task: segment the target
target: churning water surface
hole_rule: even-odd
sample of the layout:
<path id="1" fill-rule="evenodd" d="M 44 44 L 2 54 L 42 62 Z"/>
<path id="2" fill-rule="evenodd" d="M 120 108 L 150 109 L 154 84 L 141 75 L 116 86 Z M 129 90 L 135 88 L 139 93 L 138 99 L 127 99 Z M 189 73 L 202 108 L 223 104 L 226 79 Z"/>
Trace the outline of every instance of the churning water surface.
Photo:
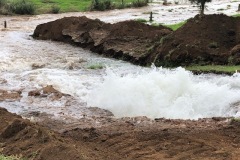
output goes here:
<path id="1" fill-rule="evenodd" d="M 1 36 L 5 39 L 0 43 L 1 50 L 0 69 L 1 73 L 0 78 L 2 83 L 0 85 L 2 89 L 11 90 L 22 90 L 23 96 L 20 101 L 1 101 L 0 105 L 8 109 L 13 112 L 20 113 L 35 111 L 45 112 L 60 117 L 69 117 L 81 118 L 85 111 L 84 107 L 97 107 L 109 110 L 117 117 L 134 116 L 146 116 L 152 118 L 157 118 L 162 117 L 169 118 L 194 119 L 206 117 L 223 116 L 240 116 L 238 103 L 240 100 L 240 75 L 228 76 L 204 75 L 197 76 L 181 68 L 171 70 L 167 69 L 153 67 L 149 68 L 144 68 L 117 60 L 105 58 L 85 50 L 66 44 L 56 42 L 33 40 L 28 33 L 12 32 L 6 32 Z M 42 98 L 30 97 L 26 94 L 31 90 L 38 89 L 47 85 L 52 85 L 60 91 L 71 95 L 73 97 L 64 97 L 56 101 L 49 98 Z M 104 69 L 90 69 L 90 65 L 103 65 Z M 34 68 L 36 65 L 41 67 Z"/>

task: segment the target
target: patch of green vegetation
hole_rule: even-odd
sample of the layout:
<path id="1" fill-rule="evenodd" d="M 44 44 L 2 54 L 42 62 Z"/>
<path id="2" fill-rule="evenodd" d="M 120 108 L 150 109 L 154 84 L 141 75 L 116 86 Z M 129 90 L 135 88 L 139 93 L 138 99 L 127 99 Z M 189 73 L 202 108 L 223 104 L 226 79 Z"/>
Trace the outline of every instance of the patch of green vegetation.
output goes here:
<path id="1" fill-rule="evenodd" d="M 0 160 L 27 160 L 23 158 L 22 157 L 14 156 L 5 156 L 1 154 L 0 155 Z"/>
<path id="2" fill-rule="evenodd" d="M 188 70 L 193 71 L 201 71 L 206 72 L 210 71 L 208 72 L 214 71 L 219 72 L 223 72 L 232 74 L 236 72 L 236 71 L 240 71 L 240 66 L 227 66 L 223 65 L 225 66 L 221 65 L 209 65 L 201 66 L 196 65 L 192 66 L 184 67 Z"/>
<path id="3" fill-rule="evenodd" d="M 11 14 L 9 15 L 14 14 L 30 14 L 30 15 L 34 14 L 36 9 L 34 4 L 31 2 L 27 0 L 0 0 L 0 14 L 5 14 L 3 15 Z"/>
<path id="4" fill-rule="evenodd" d="M 104 65 L 102 64 L 94 64 L 90 65 L 86 68 L 89 69 L 103 69 L 104 67 Z"/>
<path id="5" fill-rule="evenodd" d="M 143 23 L 149 22 L 147 20 L 142 18 L 137 18 L 139 19 L 135 19 L 135 21 Z"/>
<path id="6" fill-rule="evenodd" d="M 233 17 L 240 17 L 240 14 L 235 14 L 237 15 L 233 15 Z"/>
<path id="7" fill-rule="evenodd" d="M 55 14 L 59 13 L 61 8 L 60 7 L 56 5 L 52 5 L 52 9 L 51 12 Z"/>
<path id="8" fill-rule="evenodd" d="M 132 7 L 141 7 L 146 6 L 148 2 L 145 0 L 134 0 L 132 3 Z"/>
<path id="9" fill-rule="evenodd" d="M 114 9 L 118 8 L 119 9 L 133 7 L 139 7 L 147 5 L 147 1 L 145 0 L 0 0 L 0 14 L 42 14 L 46 13 L 73 12 L 77 12 L 91 10 L 102 10 Z"/>
<path id="10" fill-rule="evenodd" d="M 149 3 L 145 0 L 93 0 L 90 7 L 90 10 L 99 10 L 101 11 L 113 9 L 120 9 L 134 7 L 140 7 L 145 6 Z"/>
<path id="11" fill-rule="evenodd" d="M 52 6 L 59 6 L 57 7 L 61 8 L 61 12 L 71 12 L 80 11 L 84 11 L 88 10 L 90 6 L 92 1 L 90 0 L 28 0 L 30 1 L 36 5 L 37 9 L 37 14 L 47 13 L 51 13 L 52 11 Z"/>
<path id="12" fill-rule="evenodd" d="M 187 21 L 185 21 L 175 24 L 167 25 L 163 25 L 173 30 L 174 31 L 175 31 L 184 25 Z"/>
<path id="13" fill-rule="evenodd" d="M 216 42 L 212 42 L 208 44 L 208 47 L 211 48 L 218 48 L 218 43 Z"/>
<path id="14" fill-rule="evenodd" d="M 21 14 L 21 15 L 25 14 L 32 15 L 34 14 L 36 9 L 34 4 L 32 2 L 24 0 L 16 0 L 12 1 L 9 1 L 9 11 L 12 13 L 17 14 Z"/>
<path id="15" fill-rule="evenodd" d="M 239 122 L 240 122 L 240 118 L 232 118 L 232 121 Z"/>
<path id="16" fill-rule="evenodd" d="M 54 5 L 59 7 L 60 9 L 61 7 L 61 12 L 77 12 L 91 10 L 103 10 L 119 8 L 118 9 L 124 8 L 135 7 L 140 7 L 145 1 L 144 5 L 148 5 L 147 4 L 145 0 L 28 0 L 31 2 L 36 5 L 37 9 L 36 13 L 39 14 L 48 13 L 52 13 L 52 6 Z"/>

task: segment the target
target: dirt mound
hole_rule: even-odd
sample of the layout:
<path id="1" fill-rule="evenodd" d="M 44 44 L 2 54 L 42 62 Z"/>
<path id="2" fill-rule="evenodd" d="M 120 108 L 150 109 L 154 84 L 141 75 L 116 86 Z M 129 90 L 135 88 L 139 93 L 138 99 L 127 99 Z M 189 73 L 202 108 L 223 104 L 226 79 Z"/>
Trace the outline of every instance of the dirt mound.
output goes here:
<path id="1" fill-rule="evenodd" d="M 61 138 L 58 134 L 39 126 L 39 125 L 31 123 L 27 120 L 22 119 L 21 117 L 11 113 L 7 112 L 7 109 L 0 108 L 0 153 L 7 155 L 15 155 L 22 156 L 29 159 L 45 159 L 43 160 L 52 159 L 58 160 L 61 159 L 89 159 L 82 153 L 86 153 L 79 147 L 75 147 L 74 144 L 71 140 Z"/>
<path id="2" fill-rule="evenodd" d="M 185 120 L 180 120 L 158 119 L 152 120 L 145 117 L 125 118 L 117 119 L 111 118 L 107 118 L 104 125 L 97 127 L 90 126 L 83 128 L 75 124 L 73 128 L 69 128 L 59 133 L 54 132 L 37 124 L 21 118 L 20 116 L 10 113 L 5 109 L 0 108 L 0 153 L 7 155 L 21 155 L 26 158 L 31 159 L 53 160 L 56 159 L 81 159 L 110 160 L 115 159 L 130 160 L 134 159 L 145 160 L 149 159 L 154 160 L 164 159 L 179 160 L 187 159 L 222 160 L 226 159 L 237 160 L 240 155 L 240 124 L 238 120 L 234 120 L 223 118 L 201 119 L 197 121 Z M 55 123 L 52 129 L 61 128 L 62 123 Z"/>
<path id="3" fill-rule="evenodd" d="M 40 39 L 50 39 L 59 41 L 63 41 L 76 44 L 83 47 L 87 47 L 91 50 L 100 54 L 132 62 L 136 64 L 145 65 L 149 65 L 154 62 L 156 66 L 174 66 L 196 64 L 204 65 L 209 64 L 240 64 L 240 54 L 239 50 L 240 36 L 240 18 L 229 17 L 225 15 L 209 15 L 201 16 L 197 15 L 197 16 L 187 21 L 187 23 L 177 31 L 173 32 L 165 27 L 161 26 L 157 27 L 146 25 L 139 22 L 131 21 L 126 21 L 113 24 L 109 24 L 102 22 L 99 20 L 92 20 L 85 17 L 70 17 L 61 19 L 37 26 L 34 32 L 34 37 Z"/>
<path id="4" fill-rule="evenodd" d="M 234 52 L 237 51 L 233 49 L 236 45 L 240 44 L 240 18 L 229 17 L 221 14 L 222 15 L 209 15 L 201 16 L 197 15 L 195 18 L 189 19 L 185 25 L 173 33 L 169 35 L 162 38 L 161 43 L 154 52 L 158 54 L 156 60 L 156 65 L 172 65 L 176 66 L 180 65 L 199 64 L 239 64 L 239 60 L 236 59 L 239 57 L 240 52 Z M 233 50 L 231 54 L 232 48 Z"/>
<path id="5" fill-rule="evenodd" d="M 134 21 L 126 21 L 113 24 L 104 23 L 97 19 L 96 20 L 92 20 L 85 17 L 67 17 L 51 22 L 37 26 L 34 32 L 33 37 L 39 39 L 48 39 L 73 43 L 82 47 L 87 47 L 91 50 L 100 54 L 103 54 L 107 56 L 125 60 L 130 61 L 134 63 L 146 65 L 145 59 L 148 55 L 149 50 L 150 50 L 153 43 L 172 31 L 163 26 L 157 27 L 151 26 Z"/>
<path id="6" fill-rule="evenodd" d="M 204 119 L 197 121 L 190 121 L 159 119 L 155 121 L 150 121 L 142 118 L 130 119 L 125 118 L 117 121 L 112 121 L 110 125 L 104 127 L 98 128 L 80 129 L 76 128 L 63 133 L 64 136 L 72 138 L 77 141 L 83 141 L 91 146 L 94 146 L 97 152 L 115 153 L 115 156 L 118 155 L 123 159 L 155 160 L 164 159 L 179 160 L 192 159 L 215 160 L 222 160 L 227 159 L 238 160 L 240 153 L 239 148 L 240 140 L 238 135 L 240 131 L 239 126 L 239 122 L 227 122 L 227 119 L 223 118 Z M 112 158 L 104 158 L 108 160 Z"/>

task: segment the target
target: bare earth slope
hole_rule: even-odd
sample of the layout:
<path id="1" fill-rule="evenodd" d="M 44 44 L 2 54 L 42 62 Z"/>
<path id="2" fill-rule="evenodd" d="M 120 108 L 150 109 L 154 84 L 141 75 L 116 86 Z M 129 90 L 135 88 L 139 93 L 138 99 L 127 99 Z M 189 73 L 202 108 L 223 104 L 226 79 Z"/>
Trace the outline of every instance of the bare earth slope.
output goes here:
<path id="1" fill-rule="evenodd" d="M 109 160 L 120 159 L 124 160 L 128 159 L 153 160 L 165 159 L 174 160 L 196 159 L 211 160 L 238 160 L 240 156 L 240 125 L 239 121 L 230 121 L 224 118 L 203 119 L 198 121 L 182 120 L 173 120 L 161 119 L 151 120 L 144 117 L 128 118 L 117 119 L 111 118 L 107 118 L 104 126 L 96 128 L 90 127 L 86 128 L 76 127 L 57 133 L 50 130 L 37 124 L 31 124 L 28 120 L 24 120 L 19 116 L 8 112 L 4 109 L 0 109 L 0 147 L 1 153 L 9 155 L 21 155 L 30 159 L 54 160 L 55 159 L 86 159 Z M 56 122 L 52 129 L 61 128 Z"/>
<path id="2" fill-rule="evenodd" d="M 188 20 L 186 24 L 178 30 L 174 32 L 162 26 L 156 27 L 143 24 L 139 22 L 131 21 L 126 21 L 113 24 L 109 24 L 96 20 L 92 20 L 85 17 L 70 17 L 39 25 L 36 29 L 33 36 L 38 39 L 50 39 L 59 41 L 63 41 L 76 44 L 83 47 L 87 47 L 91 50 L 100 54 L 132 62 L 136 64 L 145 65 L 149 65 L 154 62 L 156 66 L 174 66 L 196 64 L 239 64 L 239 51 L 240 37 L 239 33 L 240 27 L 240 18 L 229 17 L 221 14 L 222 15 L 206 15 L 202 17 L 198 15 L 193 18 Z"/>
<path id="3" fill-rule="evenodd" d="M 167 63 L 171 64 L 175 66 L 180 65 L 187 65 L 191 63 L 198 64 L 239 64 L 239 60 L 236 59 L 240 54 L 236 52 L 234 53 L 230 51 L 237 45 L 240 44 L 240 18 L 229 17 L 225 15 L 221 14 L 217 15 L 207 15 L 202 17 L 198 15 L 195 17 L 188 20 L 186 24 L 172 34 L 167 36 L 163 39 L 161 44 L 154 53 L 158 54 L 156 63 Z"/>
<path id="4" fill-rule="evenodd" d="M 109 57 L 112 57 L 129 61 L 139 64 L 146 64 L 145 59 L 149 50 L 154 42 L 167 34 L 171 33 L 171 30 L 163 26 L 157 27 L 146 25 L 139 22 L 133 21 L 128 21 L 120 22 L 115 24 L 111 24 L 105 23 L 97 19 L 95 20 L 89 19 L 85 17 L 67 17 L 51 22 L 39 25 L 35 30 L 33 36 L 38 39 L 49 39 L 58 41 L 62 41 L 72 43 L 78 45 L 82 47 L 87 47 L 91 50 L 100 54 L 103 54 Z"/>

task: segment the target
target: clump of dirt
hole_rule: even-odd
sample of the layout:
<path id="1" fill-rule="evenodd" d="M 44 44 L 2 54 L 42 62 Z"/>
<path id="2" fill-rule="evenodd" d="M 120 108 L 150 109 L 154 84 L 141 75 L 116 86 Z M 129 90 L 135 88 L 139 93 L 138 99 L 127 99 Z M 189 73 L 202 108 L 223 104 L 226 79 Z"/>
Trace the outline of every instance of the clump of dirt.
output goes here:
<path id="1" fill-rule="evenodd" d="M 161 65 L 172 65 L 176 66 L 180 65 L 199 64 L 222 64 L 220 65 L 229 64 L 239 64 L 240 61 L 236 59 L 240 56 L 240 52 L 237 52 L 236 46 L 240 44 L 240 18 L 231 17 L 221 14 L 217 15 L 215 14 L 213 15 L 208 15 L 202 16 L 198 15 L 188 20 L 185 25 L 173 33 L 162 38 L 161 43 L 153 53 L 158 54 L 156 58 L 156 64 Z"/>
<path id="2" fill-rule="evenodd" d="M 87 47 L 91 50 L 100 54 L 103 54 L 107 56 L 116 58 L 121 59 L 135 63 L 145 65 L 145 57 L 147 57 L 153 43 L 158 40 L 162 37 L 172 32 L 171 30 L 163 26 L 156 27 L 144 24 L 139 22 L 133 21 L 126 21 L 113 24 L 104 23 L 97 19 L 96 20 L 92 20 L 85 17 L 68 17 L 64 18 L 37 26 L 34 32 L 33 37 L 39 39 L 49 39 L 58 41 L 62 41 L 75 44 L 83 47 Z"/>
<path id="3" fill-rule="evenodd" d="M 0 101 L 11 100 L 20 100 L 22 96 L 21 97 L 22 91 L 20 90 L 16 91 L 12 91 L 2 90 L 0 88 Z"/>
<path id="4" fill-rule="evenodd" d="M 176 160 L 190 159 L 219 160 L 230 159 L 235 160 L 239 159 L 240 153 L 240 123 L 238 119 L 224 118 L 215 117 L 210 119 L 200 119 L 196 121 L 188 120 L 180 120 L 158 119 L 152 120 L 145 117 L 125 118 L 116 119 L 107 117 L 105 124 L 97 127 L 89 126 L 82 127 L 84 122 L 74 125 L 74 128 L 67 127 L 65 123 L 65 130 L 58 133 L 52 131 L 36 123 L 32 123 L 15 114 L 10 113 L 5 109 L 0 108 L 0 153 L 7 155 L 21 155 L 29 159 L 42 159 L 46 160 L 69 159 L 85 159 L 96 160 L 100 159 L 109 160 L 115 159 L 130 160 L 135 159 L 144 160 L 148 159 L 155 160 L 163 159 Z M 55 122 L 55 126 L 50 129 L 62 128 L 63 122 L 59 123 Z"/>
<path id="5" fill-rule="evenodd" d="M 29 91 L 28 96 L 41 97 L 46 97 L 50 95 L 51 95 L 53 100 L 57 100 L 64 96 L 69 96 L 71 95 L 62 93 L 54 88 L 53 87 L 52 85 L 47 85 L 47 86 L 37 90 Z"/>
<path id="6" fill-rule="evenodd" d="M 92 20 L 85 17 L 71 17 L 60 19 L 55 21 L 40 25 L 35 29 L 33 37 L 40 39 L 49 39 L 77 44 L 82 47 L 87 47 L 91 50 L 100 54 L 132 62 L 136 64 L 145 65 L 149 65 L 153 63 L 157 66 L 174 66 L 196 64 L 204 65 L 209 64 L 240 64 L 240 54 L 239 50 L 240 36 L 240 18 L 229 17 L 221 14 L 222 15 L 213 15 L 197 16 L 188 20 L 186 24 L 175 32 L 162 26 L 157 27 L 151 26 L 134 21 L 126 21 L 113 24 L 104 23 L 99 20 Z"/>

